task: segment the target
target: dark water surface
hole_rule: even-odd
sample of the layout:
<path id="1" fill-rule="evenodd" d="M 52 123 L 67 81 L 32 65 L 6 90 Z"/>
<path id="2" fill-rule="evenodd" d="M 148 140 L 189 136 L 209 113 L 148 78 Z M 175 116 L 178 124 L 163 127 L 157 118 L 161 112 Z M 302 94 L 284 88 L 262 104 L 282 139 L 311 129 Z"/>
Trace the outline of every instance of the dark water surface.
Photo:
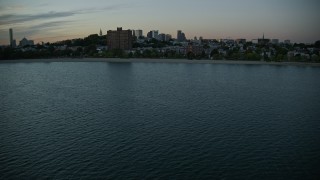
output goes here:
<path id="1" fill-rule="evenodd" d="M 0 63 L 0 179 L 158 179 L 316 179 L 320 177 L 320 68 L 309 67 L 254 65 L 180 64 L 150 63 L 57 62 L 53 63 Z"/>

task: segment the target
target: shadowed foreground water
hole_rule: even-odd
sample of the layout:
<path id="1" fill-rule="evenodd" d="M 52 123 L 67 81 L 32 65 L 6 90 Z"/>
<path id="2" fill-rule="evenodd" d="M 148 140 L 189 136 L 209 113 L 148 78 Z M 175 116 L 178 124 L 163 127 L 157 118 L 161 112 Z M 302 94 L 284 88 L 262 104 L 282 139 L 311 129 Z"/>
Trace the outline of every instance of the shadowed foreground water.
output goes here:
<path id="1" fill-rule="evenodd" d="M 320 133 L 320 68 L 308 67 L 253 65 L 172 64 L 160 63 L 150 63 L 57 62 L 53 63 L 0 63 L 0 179 L 52 179 L 179 179 L 319 179 L 320 156 Z"/>

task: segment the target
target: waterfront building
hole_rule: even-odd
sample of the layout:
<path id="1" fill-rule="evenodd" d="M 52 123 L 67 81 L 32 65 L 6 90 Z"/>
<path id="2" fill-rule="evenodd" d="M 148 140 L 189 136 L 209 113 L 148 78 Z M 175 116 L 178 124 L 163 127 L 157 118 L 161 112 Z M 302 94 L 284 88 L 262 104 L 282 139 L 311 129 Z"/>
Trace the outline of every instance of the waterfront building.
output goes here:
<path id="1" fill-rule="evenodd" d="M 184 33 L 180 30 L 178 30 L 177 33 L 177 41 L 180 42 L 186 41 L 186 37 Z"/>
<path id="2" fill-rule="evenodd" d="M 133 33 L 134 31 L 134 36 L 138 38 L 143 36 L 143 31 L 141 30 L 134 30 Z"/>
<path id="3" fill-rule="evenodd" d="M 160 41 L 170 41 L 168 40 L 172 39 L 172 36 L 170 34 L 166 34 L 163 33 L 159 34 L 157 39 Z"/>
<path id="4" fill-rule="evenodd" d="M 181 41 L 186 41 L 186 38 L 185 33 L 182 33 L 181 36 Z"/>
<path id="5" fill-rule="evenodd" d="M 152 33 L 152 38 L 158 39 L 159 31 L 157 30 L 153 30 Z"/>
<path id="6" fill-rule="evenodd" d="M 182 32 L 183 31 L 179 30 L 177 32 L 177 40 L 179 41 L 181 36 Z"/>
<path id="7" fill-rule="evenodd" d="M 29 45 L 31 46 L 34 45 L 34 41 L 32 40 L 28 40 L 28 39 L 24 37 L 19 43 L 19 46 L 22 47 Z"/>
<path id="8" fill-rule="evenodd" d="M 291 41 L 289 40 L 284 40 L 284 44 L 291 44 Z"/>
<path id="9" fill-rule="evenodd" d="M 11 47 L 16 47 L 17 45 L 16 44 L 16 40 L 14 38 L 12 41 Z"/>
<path id="10" fill-rule="evenodd" d="M 273 44 L 279 44 L 279 39 L 272 39 L 271 42 Z"/>
<path id="11" fill-rule="evenodd" d="M 246 39 L 236 39 L 237 44 L 245 44 L 246 43 Z"/>
<path id="12" fill-rule="evenodd" d="M 201 55 L 204 50 L 203 46 L 198 44 L 189 43 L 187 47 L 186 48 L 186 53 L 189 54 L 187 53 L 192 53 L 197 56 Z"/>
<path id="13" fill-rule="evenodd" d="M 132 48 L 132 31 L 130 30 L 122 30 L 122 27 L 118 27 L 116 31 L 112 30 L 109 30 L 107 33 L 107 41 L 108 49 L 114 49 L 131 50 Z"/>
<path id="14" fill-rule="evenodd" d="M 262 45 L 266 45 L 266 44 L 270 43 L 270 39 L 265 39 L 264 35 L 263 33 L 263 37 L 258 39 L 258 44 Z"/>
<path id="15" fill-rule="evenodd" d="M 258 39 L 252 39 L 251 43 L 252 42 L 254 44 L 258 44 Z"/>
<path id="16" fill-rule="evenodd" d="M 166 39 L 166 35 L 163 33 L 162 33 L 158 35 L 158 40 L 161 41 L 165 41 Z"/>
<path id="17" fill-rule="evenodd" d="M 151 34 L 154 32 L 150 31 L 147 33 L 147 38 L 150 38 L 151 39 L 153 35 Z"/>
<path id="18" fill-rule="evenodd" d="M 151 38 L 158 39 L 159 39 L 159 31 L 157 30 L 153 30 L 147 33 L 147 37 L 151 39 Z"/>
<path id="19" fill-rule="evenodd" d="M 235 40 L 233 39 L 220 39 L 220 42 L 227 44 L 234 44 L 235 42 Z"/>
<path id="20" fill-rule="evenodd" d="M 172 40 L 172 36 L 170 34 L 166 34 L 165 37 L 165 41 L 170 41 L 171 38 Z"/>

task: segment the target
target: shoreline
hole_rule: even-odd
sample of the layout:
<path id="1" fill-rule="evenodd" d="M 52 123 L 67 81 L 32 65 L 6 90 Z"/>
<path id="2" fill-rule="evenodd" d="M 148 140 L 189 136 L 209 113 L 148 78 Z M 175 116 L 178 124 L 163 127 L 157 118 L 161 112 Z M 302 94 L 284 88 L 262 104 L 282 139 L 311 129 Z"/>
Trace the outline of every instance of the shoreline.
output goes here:
<path id="1" fill-rule="evenodd" d="M 123 63 L 174 63 L 197 64 L 226 64 L 253 65 L 283 65 L 304 66 L 311 66 L 320 67 L 320 63 L 297 62 L 275 62 L 257 61 L 235 60 L 198 60 L 176 59 L 141 59 L 133 58 L 129 59 L 113 58 L 54 58 L 50 59 L 31 59 L 9 60 L 0 60 L 0 63 L 36 63 L 65 62 L 100 62 Z"/>

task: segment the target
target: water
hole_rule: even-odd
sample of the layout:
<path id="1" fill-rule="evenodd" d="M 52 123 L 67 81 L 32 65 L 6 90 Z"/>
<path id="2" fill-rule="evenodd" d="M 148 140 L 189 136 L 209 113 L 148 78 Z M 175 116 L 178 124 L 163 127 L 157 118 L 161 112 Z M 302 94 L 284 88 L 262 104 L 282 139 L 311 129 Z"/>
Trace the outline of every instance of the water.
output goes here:
<path id="1" fill-rule="evenodd" d="M 181 64 L 151 63 L 58 62 L 51 63 L 0 63 L 0 179 L 117 179 L 319 179 L 320 155 L 319 137 L 320 133 L 320 80 L 320 68 L 309 67 L 254 65 Z"/>

